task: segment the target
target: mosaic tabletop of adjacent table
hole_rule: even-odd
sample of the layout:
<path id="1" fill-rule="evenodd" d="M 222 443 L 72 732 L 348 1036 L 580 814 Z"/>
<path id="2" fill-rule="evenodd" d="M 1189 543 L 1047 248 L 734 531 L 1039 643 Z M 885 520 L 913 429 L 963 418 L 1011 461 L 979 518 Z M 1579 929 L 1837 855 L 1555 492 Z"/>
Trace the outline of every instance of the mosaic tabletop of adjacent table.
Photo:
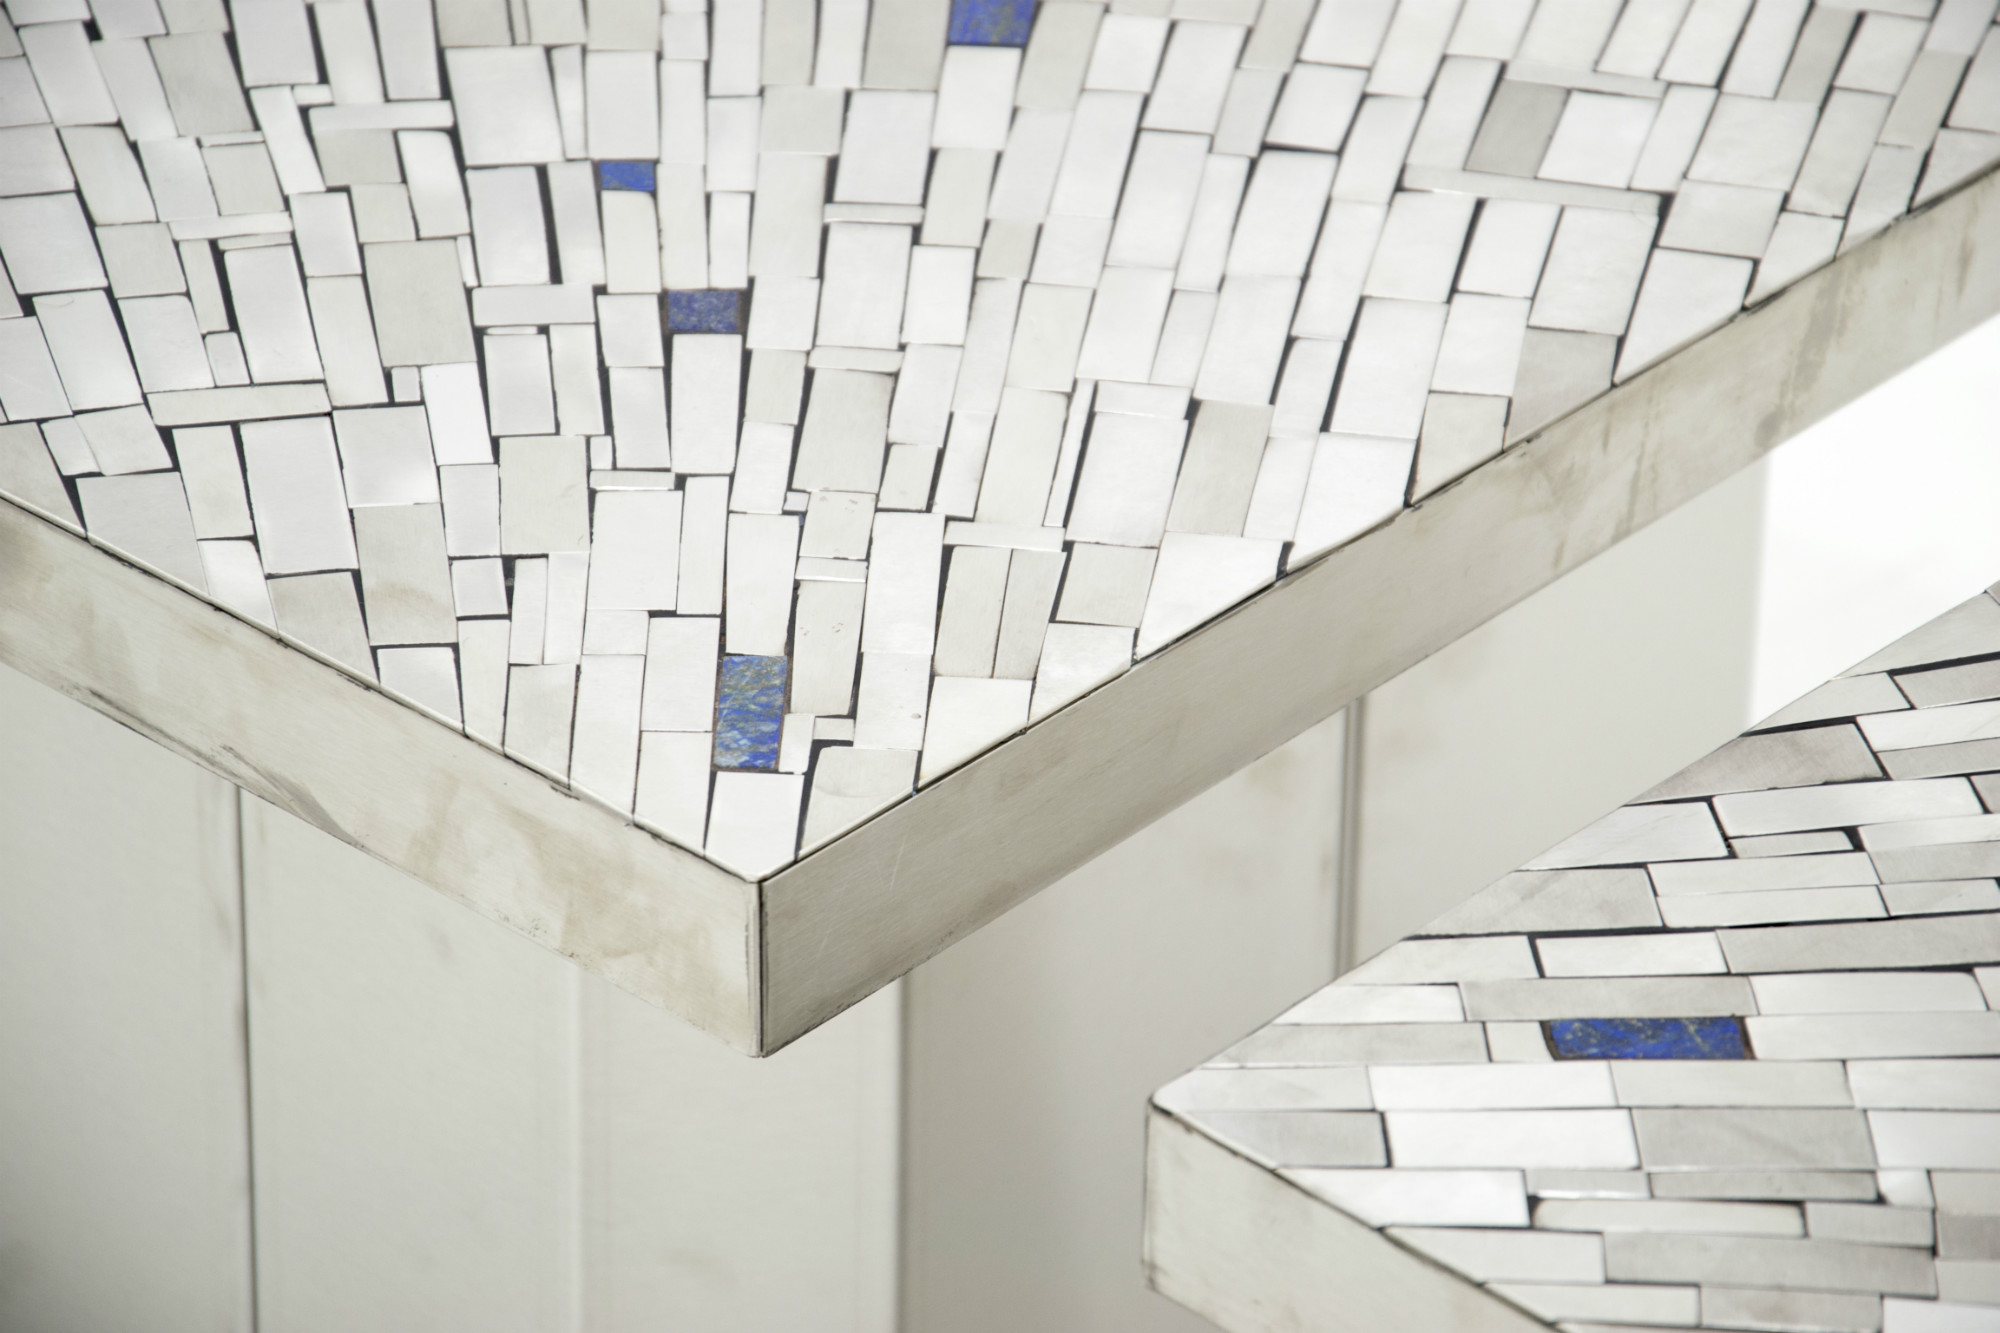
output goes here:
<path id="1" fill-rule="evenodd" d="M 2000 1325 L 2000 872 L 2000 748 L 2000 603 L 1982 594 L 1819 689 L 1384 952 L 1156 1095 L 1157 1112 L 1438 1267 L 1413 1271 L 1500 1298 L 1467 1308 L 1463 1329 L 1531 1329 L 1541 1320 L 1571 1331 L 1660 1326 L 1857 1333 L 1989 1333 Z M 1178 1213 L 1160 1261 L 1166 1288 L 1201 1296 L 1179 1267 L 1200 1244 L 1200 1185 L 1170 1191 Z M 1223 1318 L 1230 1329 L 1350 1327 L 1322 1308 L 1298 1323 Z"/>
<path id="2" fill-rule="evenodd" d="M 0 492 L 742 878 L 768 877 L 1150 656 L 1984 173 L 2000 156 L 2000 45 L 1988 0 L 1000 0 L 6 0 L 0 36 Z"/>

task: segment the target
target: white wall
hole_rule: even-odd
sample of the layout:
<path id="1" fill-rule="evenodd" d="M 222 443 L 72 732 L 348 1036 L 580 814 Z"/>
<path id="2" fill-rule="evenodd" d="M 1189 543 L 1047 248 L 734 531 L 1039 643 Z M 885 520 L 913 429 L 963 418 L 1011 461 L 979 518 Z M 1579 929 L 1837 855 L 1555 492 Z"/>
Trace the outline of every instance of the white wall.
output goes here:
<path id="1" fill-rule="evenodd" d="M 1762 501 L 1762 477 L 1746 472 L 1697 498 L 1374 691 L 1364 705 L 1354 947 L 1345 962 L 1359 962 L 1421 927 L 1477 890 L 1740 731 L 1747 722 Z"/>
<path id="2" fill-rule="evenodd" d="M 2000 319 L 1983 326 L 1781 446 L 1760 464 L 1678 510 L 1372 693 L 1365 706 L 1355 962 L 1412 932 L 1462 898 L 1908 630 L 2000 578 Z"/>
<path id="3" fill-rule="evenodd" d="M 919 968 L 907 980 L 903 1284 L 905 1333 L 1132 1333 L 1207 1329 L 1207 1323 L 1149 1291 L 1140 1273 L 1144 1107 L 1151 1090 L 1216 1051 L 1332 975 L 1333 893 L 1342 734 L 1338 717 L 1248 767 Z"/>
<path id="4" fill-rule="evenodd" d="M 2000 320 L 1995 318 L 1776 450 L 1762 467 L 1768 479 L 1752 713 L 1760 718 L 2000 578 Z"/>
<path id="5" fill-rule="evenodd" d="M 111 721 L 0 668 L 0 1329 L 55 1333 L 246 1329 L 251 1282 L 234 788 Z"/>
<path id="6" fill-rule="evenodd" d="M 874 1332 L 892 1327 L 896 1044 L 896 995 L 882 995 L 799 1043 L 794 1058 L 756 1063 L 272 807 L 246 800 L 245 832 L 259 1273 L 263 1333 L 345 1333 L 366 1328 L 556 1331 L 835 1329 Z"/>
<path id="7" fill-rule="evenodd" d="M 433 1333 L 650 1333 L 659 1330 L 885 1333 L 894 1327 L 899 993 L 886 991 L 766 1062 L 754 1062 L 303 823 L 248 797 L 239 809 L 235 789 L 59 695 L 0 668 L 0 1207 L 0 1329 L 55 1333 L 249 1330 L 252 1262 L 248 1177 L 254 1166 L 257 1327 L 264 1333 L 412 1329 Z M 247 1125 L 242 1000 L 245 956 L 250 980 Z"/>

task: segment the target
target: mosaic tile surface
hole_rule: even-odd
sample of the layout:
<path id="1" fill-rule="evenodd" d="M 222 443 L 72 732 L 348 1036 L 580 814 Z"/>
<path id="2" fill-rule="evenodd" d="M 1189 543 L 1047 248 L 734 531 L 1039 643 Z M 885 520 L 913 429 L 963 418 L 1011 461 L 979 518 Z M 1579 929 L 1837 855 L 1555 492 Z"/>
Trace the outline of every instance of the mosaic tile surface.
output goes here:
<path id="1" fill-rule="evenodd" d="M 2000 653 L 2000 602 L 1984 593 L 1851 670 L 1376 957 L 1156 1095 L 1157 1104 L 1336 1207 L 1559 1328 L 1687 1326 L 1842 1333 L 1975 1333 L 2000 1327 L 2000 819 Z"/>
<path id="2" fill-rule="evenodd" d="M 772 871 L 1106 680 L 1298 565 L 1349 539 L 2000 159 L 2000 45 L 1989 0 L 1487 0 L 785 0 L 7 0 L 0 37 L 0 490 L 740 873 Z"/>

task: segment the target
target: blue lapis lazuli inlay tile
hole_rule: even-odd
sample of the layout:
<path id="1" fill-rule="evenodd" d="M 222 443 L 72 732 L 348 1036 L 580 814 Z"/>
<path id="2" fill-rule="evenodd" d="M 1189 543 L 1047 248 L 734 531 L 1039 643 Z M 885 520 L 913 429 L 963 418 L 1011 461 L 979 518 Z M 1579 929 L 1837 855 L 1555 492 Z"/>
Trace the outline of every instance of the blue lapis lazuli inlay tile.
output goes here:
<path id="1" fill-rule="evenodd" d="M 1033 0 L 952 0 L 947 40 L 951 44 L 1002 46 L 1026 46 L 1033 18 Z"/>
<path id="2" fill-rule="evenodd" d="M 639 161 L 605 161 L 598 164 L 600 185 L 603 190 L 613 191 L 655 192 L 655 163 Z"/>
<path id="3" fill-rule="evenodd" d="M 772 771 L 776 769 L 787 693 L 789 659 L 782 657 L 736 655 L 722 657 L 718 693 L 714 762 L 717 768 Z"/>
<path id="4" fill-rule="evenodd" d="M 1548 1025 L 1556 1057 L 1564 1059 L 1655 1059 L 1700 1060 L 1743 1059 L 1747 1057 L 1741 1026 L 1734 1017 L 1704 1017 L 1696 1018 L 1618 1018 L 1557 1020 Z"/>
<path id="5" fill-rule="evenodd" d="M 732 334 L 741 333 L 741 292 L 733 289 L 711 289 L 707 290 L 670 290 L 667 295 L 668 331 L 676 333 L 711 333 Z"/>

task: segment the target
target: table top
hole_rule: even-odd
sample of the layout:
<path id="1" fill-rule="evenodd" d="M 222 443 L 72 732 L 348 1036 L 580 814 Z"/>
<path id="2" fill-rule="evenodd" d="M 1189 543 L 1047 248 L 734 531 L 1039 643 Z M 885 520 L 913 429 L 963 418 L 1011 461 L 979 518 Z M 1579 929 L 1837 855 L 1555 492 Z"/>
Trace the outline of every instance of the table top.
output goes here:
<path id="1" fill-rule="evenodd" d="M 725 0 L 260 4 L 226 11 L 220 0 L 12 0 L 0 31 L 1 493 L 364 683 L 744 882 L 765 880 L 1123 675 L 1236 606 L 1494 463 L 1539 432 L 1971 180 L 2000 159 L 2000 57 L 1989 0 L 1633 5 L 1587 0 L 1160 0 L 1111 6 L 1067 0 Z"/>
<path id="2" fill-rule="evenodd" d="M 1693 1324 L 1746 1329 L 1988 1329 L 2000 1312 L 2000 813 L 2000 648 L 2000 603 L 1983 593 L 1855 667 L 1383 952 L 1155 1095 L 1157 1108 L 1310 1196 L 1507 1304 L 1562 1327 Z"/>

